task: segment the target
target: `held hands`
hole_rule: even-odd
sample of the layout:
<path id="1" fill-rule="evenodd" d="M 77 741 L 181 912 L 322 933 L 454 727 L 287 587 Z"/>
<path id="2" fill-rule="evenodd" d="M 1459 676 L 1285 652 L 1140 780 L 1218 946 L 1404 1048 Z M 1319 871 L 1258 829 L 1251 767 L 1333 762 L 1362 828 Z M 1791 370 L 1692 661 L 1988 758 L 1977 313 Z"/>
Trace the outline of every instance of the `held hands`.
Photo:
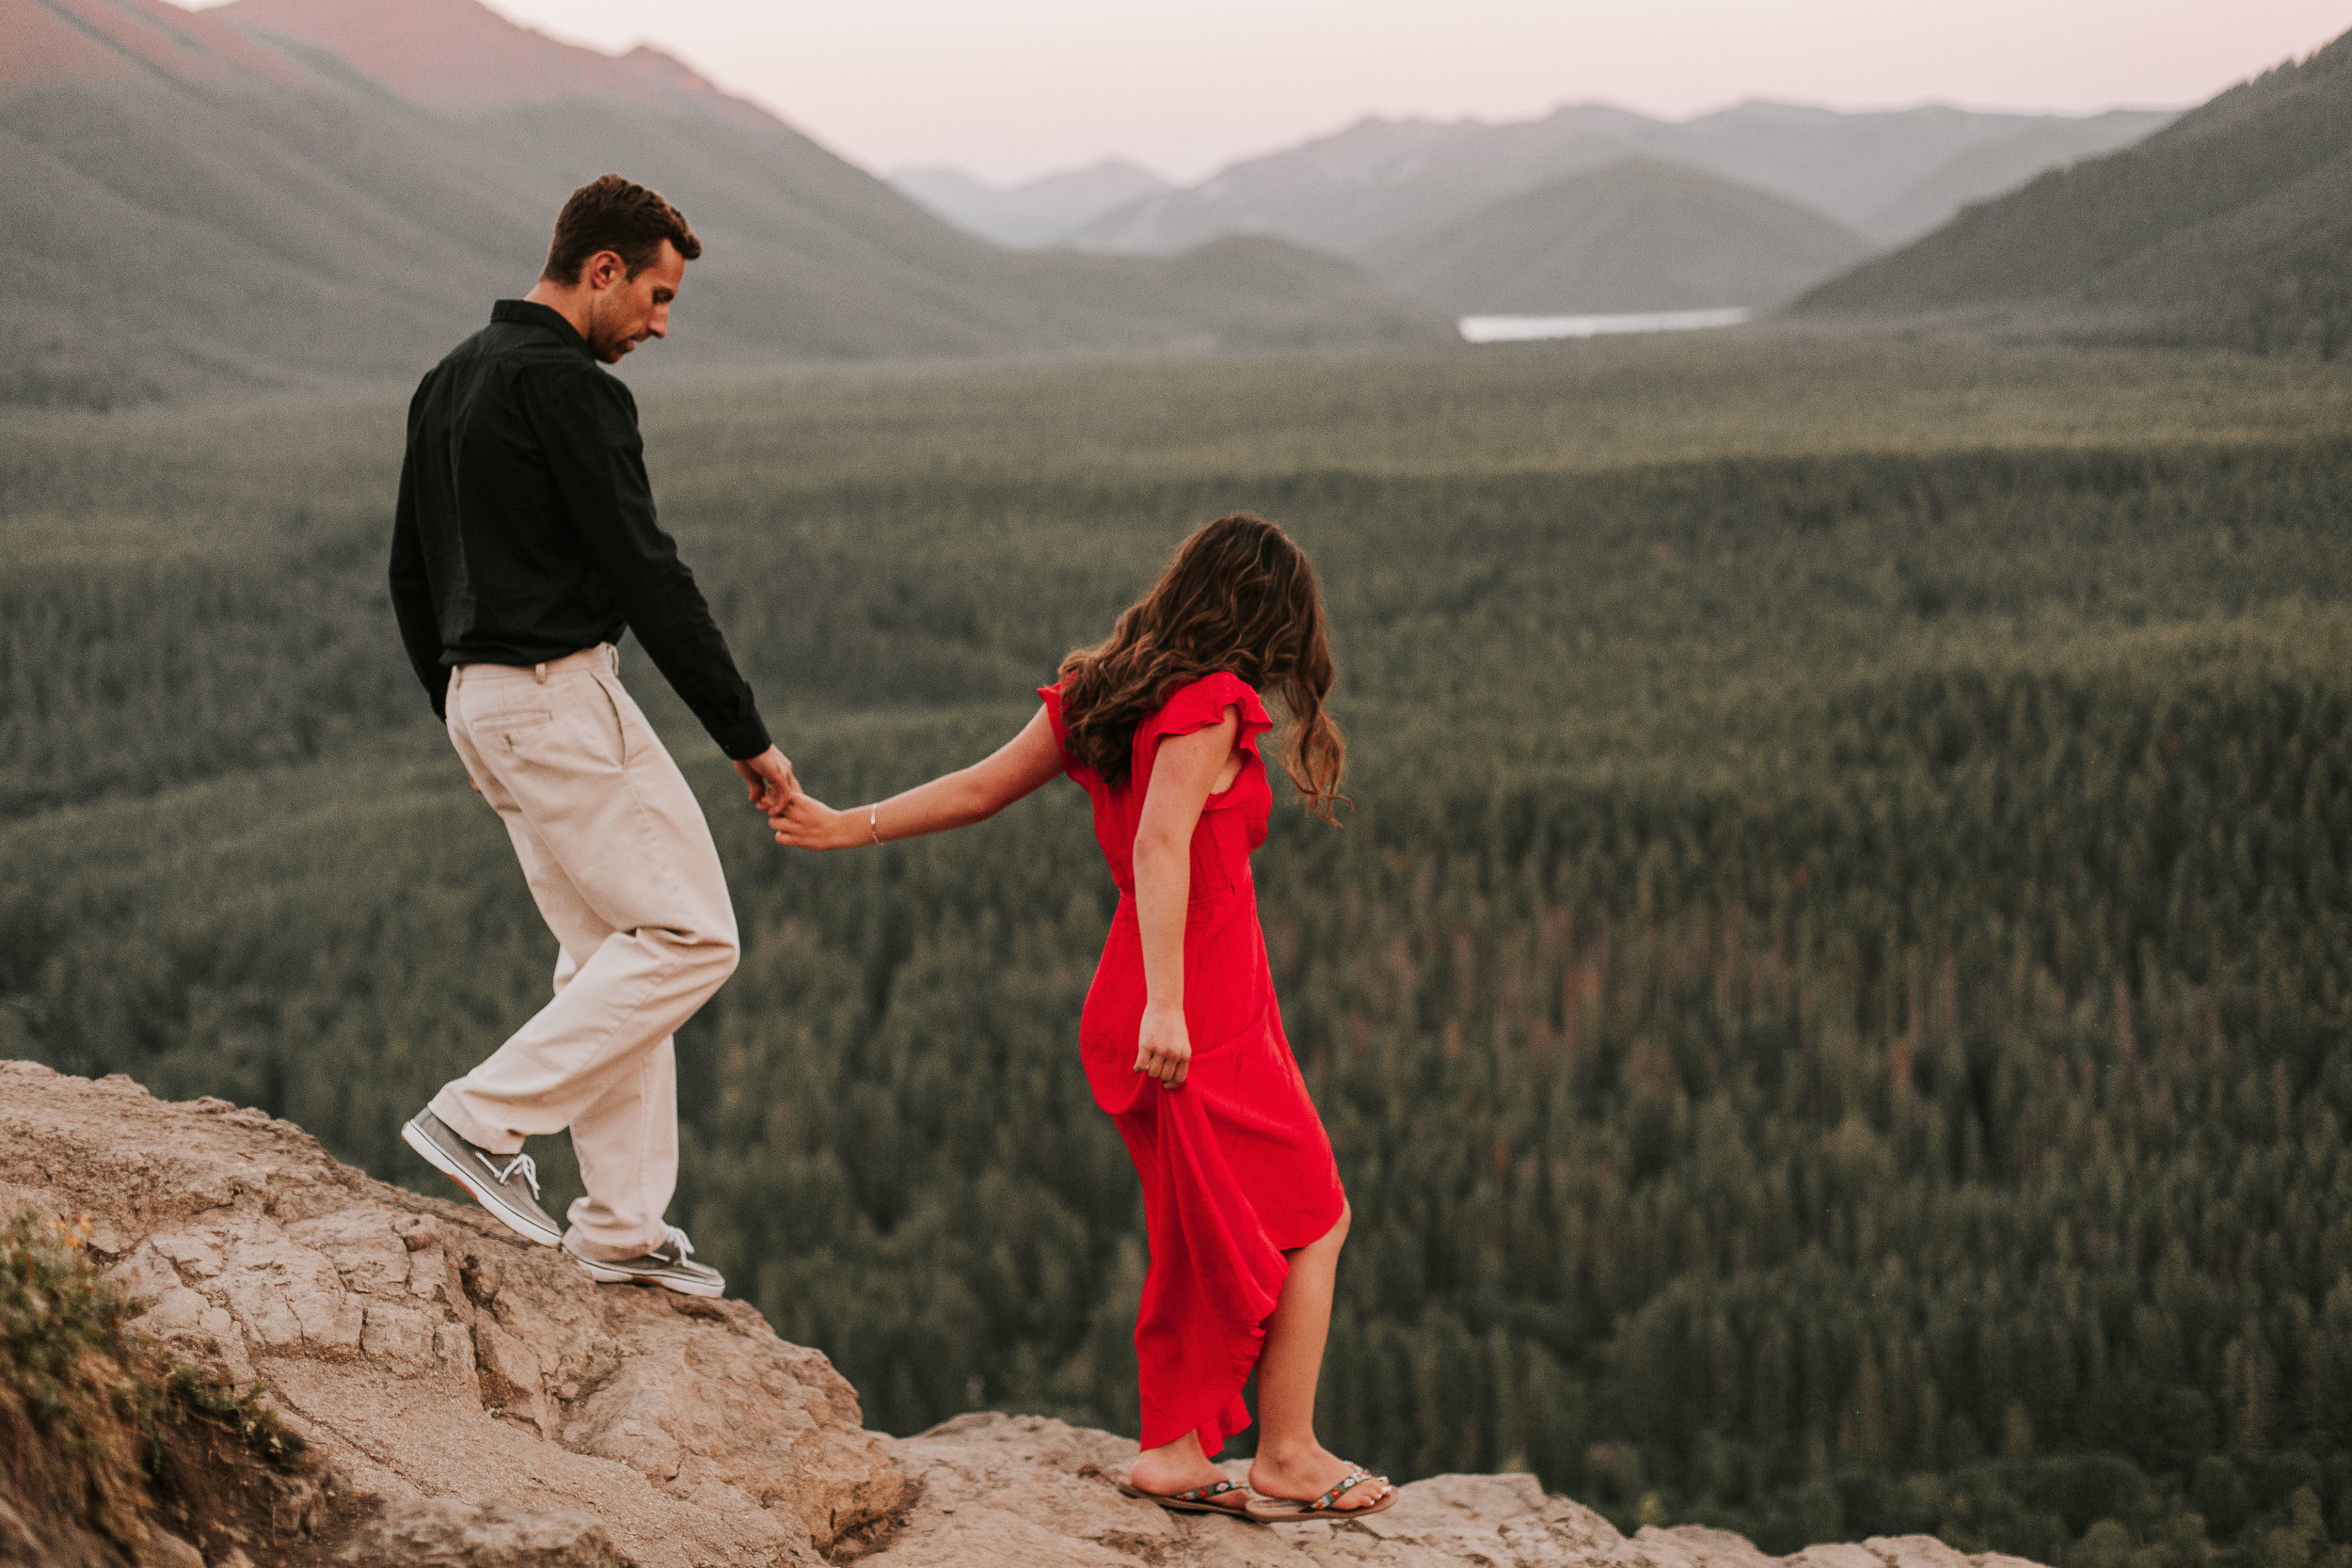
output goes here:
<path id="1" fill-rule="evenodd" d="M 1192 1052 L 1182 1006 L 1147 1005 L 1140 1026 L 1138 1053 L 1134 1070 L 1152 1077 L 1168 1088 L 1181 1087 L 1185 1080 Z"/>
<path id="2" fill-rule="evenodd" d="M 866 844 L 870 840 L 865 813 L 837 811 L 803 793 L 795 793 L 787 804 L 771 813 L 769 820 L 778 845 L 818 851 L 835 849 Z"/>
<path id="3" fill-rule="evenodd" d="M 791 764 L 772 744 L 766 752 L 753 758 L 734 761 L 733 766 L 746 783 L 749 800 L 754 807 L 772 816 L 783 811 L 799 792 Z"/>

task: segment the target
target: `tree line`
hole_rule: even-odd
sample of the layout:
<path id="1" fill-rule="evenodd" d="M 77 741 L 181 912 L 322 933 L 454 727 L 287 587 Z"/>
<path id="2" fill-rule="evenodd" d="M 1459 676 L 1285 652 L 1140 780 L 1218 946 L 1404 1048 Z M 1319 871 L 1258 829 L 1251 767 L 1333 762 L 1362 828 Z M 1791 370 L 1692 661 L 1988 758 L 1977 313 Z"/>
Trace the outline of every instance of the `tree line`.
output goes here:
<path id="1" fill-rule="evenodd" d="M 776 713 L 810 788 L 841 801 L 898 787 L 1010 735 L 1061 649 L 1099 633 L 1184 527 L 1247 499 L 1297 529 L 1322 563 L 1342 641 L 1358 807 L 1340 832 L 1281 812 L 1256 872 L 1285 1016 L 1356 1207 L 1324 1397 L 1332 1446 L 1394 1475 L 1522 1466 L 1629 1524 L 1700 1520 L 1743 1529 L 1768 1547 L 1915 1528 L 2074 1568 L 2341 1565 L 2352 1535 L 2352 1220 L 2345 1220 L 2352 622 L 2341 606 L 2352 447 L 2324 442 L 1707 460 L 1602 473 L 1133 475 L 990 490 L 916 472 L 779 499 L 748 492 L 700 523 L 693 555 L 761 689 L 833 695 Z M 395 1143 L 399 1120 L 539 1004 L 553 958 L 495 822 L 464 787 L 382 625 L 374 515 L 285 499 L 257 526 L 179 560 L 0 569 L 0 1051 L 265 1106 L 374 1174 L 431 1186 Z M 706 794 L 747 936 L 739 974 L 681 1037 L 682 1224 L 783 1335 L 826 1350 L 892 1431 L 988 1404 L 1133 1426 L 1132 1309 L 1145 1258 L 1133 1175 L 1076 1063 L 1074 1024 L 1112 897 L 1075 791 L 1059 785 L 971 833 L 828 859 L 780 856 L 634 650 L 624 667 Z M 558 1141 L 541 1150 L 559 1203 L 577 1184 Z"/>

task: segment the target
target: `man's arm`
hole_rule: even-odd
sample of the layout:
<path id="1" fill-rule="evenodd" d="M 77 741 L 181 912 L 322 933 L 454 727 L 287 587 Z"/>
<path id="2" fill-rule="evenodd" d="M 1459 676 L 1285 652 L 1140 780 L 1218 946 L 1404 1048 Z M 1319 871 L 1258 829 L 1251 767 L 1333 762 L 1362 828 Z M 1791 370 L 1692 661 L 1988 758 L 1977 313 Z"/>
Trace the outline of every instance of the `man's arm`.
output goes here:
<path id="1" fill-rule="evenodd" d="M 674 541 L 658 524 L 632 400 L 625 385 L 585 365 L 547 388 L 548 396 L 536 410 L 553 478 L 593 565 L 616 596 L 620 609 L 656 665 L 727 756 L 743 765 L 773 749 L 750 687 L 745 683 L 690 570 L 678 557 Z"/>
<path id="2" fill-rule="evenodd" d="M 391 599 L 405 649 L 421 683 L 424 686 L 437 717 L 444 717 L 449 671 L 441 662 L 442 644 L 418 525 L 414 470 L 415 459 L 412 448 L 404 459 L 397 501 L 389 567 Z"/>

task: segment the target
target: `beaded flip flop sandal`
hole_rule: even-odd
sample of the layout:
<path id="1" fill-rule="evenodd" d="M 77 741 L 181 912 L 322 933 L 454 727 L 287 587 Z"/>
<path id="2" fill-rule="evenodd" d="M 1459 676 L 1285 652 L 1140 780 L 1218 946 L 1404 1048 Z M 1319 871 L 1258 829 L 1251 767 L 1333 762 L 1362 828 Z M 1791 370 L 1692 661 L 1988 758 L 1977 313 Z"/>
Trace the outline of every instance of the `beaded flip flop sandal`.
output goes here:
<path id="1" fill-rule="evenodd" d="M 1117 1489 L 1123 1496 L 1152 1502 L 1173 1513 L 1223 1514 L 1243 1519 L 1256 1518 L 1247 1490 L 1232 1481 L 1226 1480 L 1175 1494 L 1160 1494 L 1136 1487 L 1125 1481 L 1115 1482 Z"/>
<path id="2" fill-rule="evenodd" d="M 1250 1516 L 1264 1523 L 1316 1518 L 1346 1519 L 1380 1513 L 1391 1507 L 1399 1494 L 1385 1477 L 1376 1477 L 1361 1467 L 1355 1467 L 1341 1481 L 1311 1501 L 1266 1497 L 1253 1498 L 1247 1506 Z M 1363 1507 L 1337 1508 L 1338 1499 L 1353 1488 L 1365 1482 L 1376 1482 L 1386 1489 L 1377 1501 Z"/>

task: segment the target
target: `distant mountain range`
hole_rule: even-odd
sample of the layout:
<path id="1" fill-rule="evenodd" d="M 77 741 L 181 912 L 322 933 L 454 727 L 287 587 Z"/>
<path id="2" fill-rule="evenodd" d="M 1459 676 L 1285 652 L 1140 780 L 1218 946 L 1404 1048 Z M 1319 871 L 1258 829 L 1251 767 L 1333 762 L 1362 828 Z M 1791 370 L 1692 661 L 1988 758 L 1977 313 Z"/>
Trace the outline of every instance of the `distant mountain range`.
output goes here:
<path id="1" fill-rule="evenodd" d="M 958 227 L 998 244 L 1021 249 L 1051 245 L 1091 220 L 1128 202 L 1175 190 L 1173 183 L 1130 161 L 1108 159 L 1085 168 L 1053 174 L 1007 188 L 993 186 L 952 167 L 914 167 L 892 172 L 890 182 Z"/>
<path id="2" fill-rule="evenodd" d="M 1002 192 L 948 168 L 903 171 L 895 182 L 953 223 L 1009 245 L 1165 255 L 1225 234 L 1268 234 L 1331 253 L 1449 308 L 1552 313 L 1601 311 L 1593 300 L 1641 298 L 1657 310 L 1779 302 L 1879 249 L 1937 228 L 1967 203 L 2019 186 L 2042 172 L 2131 143 L 2168 122 L 2169 111 L 2120 110 L 2086 118 L 1981 113 L 1939 106 L 1873 114 L 1756 101 L 1677 123 L 1602 104 L 1568 104 L 1537 120 L 1498 123 L 1369 118 L 1329 136 L 1229 166 L 1191 188 L 1175 188 L 1129 165 L 1110 164 Z"/>
<path id="3" fill-rule="evenodd" d="M 596 173 L 620 168 L 684 208 L 707 244 L 660 367 L 749 366 L 814 358 L 1320 348 L 1450 340 L 1454 313 L 1608 313 L 1798 302 L 1804 312 L 2005 311 L 2103 332 L 2334 354 L 2352 345 L 2352 36 L 2181 116 L 2133 110 L 2077 119 L 1931 108 L 1867 115 L 1758 102 L 1677 124 L 1593 104 L 1515 124 L 1373 119 L 1180 189 L 1114 162 L 1001 191 L 936 168 L 879 180 L 651 48 L 613 56 L 551 40 L 467 0 L 244 0 L 199 13 L 156 0 L 0 0 L 0 221 L 21 272 L 0 301 L 0 403 L 98 405 L 200 392 L 413 376 L 535 275 L 561 197 Z"/>
<path id="4" fill-rule="evenodd" d="M 708 248 L 692 271 L 665 363 L 755 365 L 789 358 L 1334 346 L 1447 338 L 1447 316 L 1336 260 L 1264 237 L 1234 237 L 1189 257 L 1146 258 L 1010 253 L 965 234 L 769 115 L 651 49 L 611 57 L 517 27 L 469 0 L 246 0 L 202 13 L 151 0 L 0 0 L 0 222 L 25 271 L 0 305 L 0 402 L 103 404 L 226 387 L 284 387 L 417 373 L 537 273 L 556 206 L 578 182 L 614 167 L 660 189 L 686 211 Z"/>
<path id="5" fill-rule="evenodd" d="M 2265 352 L 2309 350 L 2329 358 L 2352 350 L 2352 33 L 2299 63 L 2286 65 L 2224 93 L 2134 147 L 2040 177 L 2006 198 L 1969 208 L 1943 229 L 1816 289 L 1797 306 L 1804 312 L 1881 314 L 1976 309 L 2065 317 L 2089 331 L 2226 344 Z"/>
<path id="6" fill-rule="evenodd" d="M 1612 314 L 1740 306 L 1767 309 L 1871 254 L 1873 246 L 1855 231 L 1809 208 L 1682 165 L 1636 156 L 1565 177 L 1521 195 L 1506 198 L 1419 236 L 1393 239 L 1381 245 L 1374 269 L 1390 281 L 1466 314 Z"/>
<path id="7" fill-rule="evenodd" d="M 1535 121 L 1500 122 L 1370 119 L 1297 147 L 1234 163 L 1194 186 L 1134 198 L 1060 237 L 1075 247 L 1134 253 L 1167 253 L 1223 233 L 1263 231 L 1349 257 L 1373 254 L 1399 235 L 1421 232 L 1571 174 L 1637 155 L 1685 165 L 1819 211 L 1882 246 L 1905 241 L 1945 221 L 1963 204 L 2012 187 L 2044 169 L 2105 152 L 2145 135 L 2169 119 L 2169 111 L 2122 110 L 2082 118 L 1976 112 L 1940 106 L 1865 114 L 1767 102 L 1755 102 L 1675 123 L 1602 104 L 1568 104 Z"/>

